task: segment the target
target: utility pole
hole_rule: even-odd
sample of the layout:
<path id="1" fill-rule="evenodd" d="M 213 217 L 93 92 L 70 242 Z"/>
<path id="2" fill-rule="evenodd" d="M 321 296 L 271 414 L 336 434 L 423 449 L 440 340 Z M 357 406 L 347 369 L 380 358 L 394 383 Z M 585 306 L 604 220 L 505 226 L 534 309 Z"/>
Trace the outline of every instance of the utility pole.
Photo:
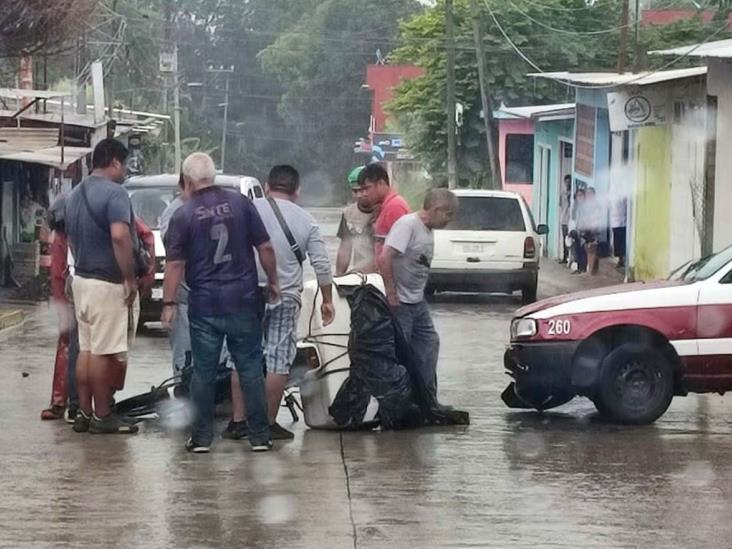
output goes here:
<path id="1" fill-rule="evenodd" d="M 490 173 L 490 180 L 487 185 L 482 185 L 486 188 L 497 190 L 501 189 L 501 179 L 498 158 L 498 150 L 494 132 L 495 122 L 493 118 L 493 107 L 485 73 L 485 54 L 483 40 L 483 36 L 478 7 L 476 0 L 471 0 L 471 7 L 473 23 L 473 32 L 475 44 L 481 99 L 483 114 L 484 128 L 489 161 Z"/>
<path id="2" fill-rule="evenodd" d="M 448 186 L 452 189 L 456 188 L 458 180 L 457 167 L 456 134 L 456 102 L 455 77 L 454 21 L 453 10 L 453 0 L 445 0 L 445 7 L 446 41 L 446 85 L 447 117 L 447 135 L 448 157 L 447 164 Z"/>
<path id="3" fill-rule="evenodd" d="M 112 57 L 109 62 L 109 67 L 108 71 L 106 88 L 108 96 L 109 119 L 114 120 L 114 104 L 115 100 L 114 87 L 114 73 L 115 57 Z M 116 14 L 117 8 L 118 0 L 113 0 L 112 7 L 112 11 Z"/>
<path id="4" fill-rule="evenodd" d="M 174 128 L 175 150 L 175 173 L 180 173 L 182 163 L 181 142 L 180 119 L 180 85 L 178 75 L 178 48 L 176 43 L 174 50 L 173 88 L 174 94 Z"/>
<path id="5" fill-rule="evenodd" d="M 629 0 L 623 0 L 622 6 L 620 35 L 619 52 L 617 68 L 617 72 L 620 74 L 624 74 L 627 54 L 628 33 L 629 19 Z"/>
<path id="6" fill-rule="evenodd" d="M 225 160 L 226 148 L 227 134 L 228 116 L 229 94 L 229 77 L 227 74 L 225 85 L 225 96 L 224 109 L 223 120 L 222 139 L 221 162 L 221 169 L 222 173 L 225 173 Z"/>
<path id="7" fill-rule="evenodd" d="M 221 156 L 220 169 L 223 174 L 225 171 L 225 162 L 227 138 L 228 118 L 229 94 L 230 75 L 234 73 L 235 67 L 230 65 L 228 68 L 221 66 L 217 68 L 213 66 L 209 66 L 207 73 L 221 74 L 225 74 L 225 96 L 224 103 L 219 104 L 219 106 L 224 108 L 223 117 L 223 123 L 221 145 Z"/>
<path id="8" fill-rule="evenodd" d="M 641 9 L 640 0 L 635 0 L 635 4 L 634 8 L 635 12 L 634 27 L 634 45 L 633 49 L 634 55 L 633 72 L 638 72 L 642 69 L 644 64 L 645 52 L 641 53 L 640 29 L 642 13 Z"/>

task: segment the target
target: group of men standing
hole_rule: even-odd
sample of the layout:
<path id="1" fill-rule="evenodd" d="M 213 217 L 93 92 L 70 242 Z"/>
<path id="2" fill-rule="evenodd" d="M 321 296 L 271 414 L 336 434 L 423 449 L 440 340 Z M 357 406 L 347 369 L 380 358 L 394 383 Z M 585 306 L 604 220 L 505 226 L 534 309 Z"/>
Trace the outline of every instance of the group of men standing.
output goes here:
<path id="1" fill-rule="evenodd" d="M 216 376 L 224 344 L 235 367 L 232 377 L 233 418 L 223 435 L 227 438 L 248 438 L 253 451 L 270 451 L 273 439 L 290 439 L 294 435 L 276 423 L 276 417 L 296 353 L 296 329 L 303 286 L 303 262 L 308 257 L 322 294 L 320 317 L 324 326 L 333 322 L 332 273 L 325 242 L 313 217 L 296 204 L 300 190 L 300 174 L 289 165 L 273 167 L 265 186 L 266 198 L 252 200 L 215 184 L 215 166 L 210 156 L 195 152 L 184 161 L 180 178 L 181 194 L 162 215 L 161 224 L 166 253 L 162 322 L 170 331 L 175 364 L 189 343 L 193 369 L 190 391 L 195 413 L 186 448 L 193 453 L 208 453 L 213 439 Z M 74 430 L 101 433 L 131 433 L 137 430 L 133 423 L 109 409 L 116 389 L 122 388 L 115 372 L 126 364 L 126 352 L 137 321 L 139 244 L 130 199 L 121 186 L 127 150 L 117 141 L 105 140 L 94 149 L 94 171 L 69 196 L 65 206 L 65 229 L 75 261 L 73 284 L 75 315 L 79 328 L 79 405 Z M 433 253 L 432 230 L 445 227 L 458 207 L 456 197 L 446 189 L 431 189 L 420 211 L 412 214 L 405 200 L 392 188 L 387 171 L 380 164 L 370 164 L 348 175 L 354 202 L 344 210 L 338 234 L 341 241 L 336 262 L 336 276 L 350 271 L 379 272 L 383 276 L 387 300 L 418 358 L 424 383 L 436 396 L 436 370 L 439 342 L 424 295 Z"/>

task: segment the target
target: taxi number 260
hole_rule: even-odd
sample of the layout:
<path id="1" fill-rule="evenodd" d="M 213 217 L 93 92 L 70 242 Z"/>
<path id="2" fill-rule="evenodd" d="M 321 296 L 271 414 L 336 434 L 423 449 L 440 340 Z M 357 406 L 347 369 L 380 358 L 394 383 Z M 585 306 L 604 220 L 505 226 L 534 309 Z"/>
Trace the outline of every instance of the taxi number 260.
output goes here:
<path id="1" fill-rule="evenodd" d="M 568 320 L 548 320 L 548 335 L 557 336 L 565 335 L 569 335 L 571 331 L 571 322 Z"/>

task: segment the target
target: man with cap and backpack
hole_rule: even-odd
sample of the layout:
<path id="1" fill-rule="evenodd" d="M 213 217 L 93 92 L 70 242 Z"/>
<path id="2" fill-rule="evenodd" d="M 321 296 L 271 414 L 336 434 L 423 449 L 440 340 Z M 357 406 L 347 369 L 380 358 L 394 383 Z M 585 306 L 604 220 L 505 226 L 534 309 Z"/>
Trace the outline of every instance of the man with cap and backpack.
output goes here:
<path id="1" fill-rule="evenodd" d="M 375 215 L 375 209 L 369 206 L 359 184 L 359 176 L 364 167 L 360 166 L 353 169 L 348 175 L 347 183 L 352 193 L 353 202 L 344 208 L 337 233 L 340 242 L 337 255 L 336 266 L 336 276 L 342 275 L 351 270 L 361 270 L 373 264 L 374 248 L 373 226 Z"/>

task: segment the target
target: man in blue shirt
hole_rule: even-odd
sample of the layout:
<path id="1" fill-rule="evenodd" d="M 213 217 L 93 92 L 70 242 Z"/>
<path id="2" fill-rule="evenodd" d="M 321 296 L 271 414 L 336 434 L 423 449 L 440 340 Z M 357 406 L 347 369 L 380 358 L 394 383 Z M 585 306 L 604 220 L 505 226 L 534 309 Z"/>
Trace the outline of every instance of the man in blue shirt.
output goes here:
<path id="1" fill-rule="evenodd" d="M 235 364 L 245 397 L 250 443 L 254 451 L 266 451 L 272 448 L 267 413 L 262 363 L 262 336 L 255 248 L 267 277 L 270 300 L 279 300 L 279 289 L 274 251 L 267 232 L 254 205 L 244 195 L 214 186 L 215 168 L 210 156 L 195 152 L 183 162 L 183 176 L 191 198 L 174 213 L 169 225 L 166 241 L 166 263 L 162 323 L 167 327 L 174 320 L 176 291 L 184 277 L 190 288 L 189 314 L 193 364 L 191 395 L 195 409 L 195 419 L 185 448 L 194 453 L 209 453 L 213 435 L 215 379 L 221 348 L 225 338 Z"/>
<path id="2" fill-rule="evenodd" d="M 129 433 L 137 432 L 137 427 L 112 414 L 110 405 L 114 391 L 114 378 L 126 361 L 130 334 L 134 332 L 139 306 L 135 267 L 133 233 L 135 225 L 132 207 L 128 195 L 121 185 L 125 178 L 128 152 L 122 143 L 113 139 L 104 139 L 97 144 L 92 155 L 93 172 L 68 195 L 65 207 L 65 226 L 75 261 L 75 271 L 72 287 L 79 332 L 79 356 L 76 370 L 80 407 L 74 425 L 74 431 L 104 434 Z"/>

